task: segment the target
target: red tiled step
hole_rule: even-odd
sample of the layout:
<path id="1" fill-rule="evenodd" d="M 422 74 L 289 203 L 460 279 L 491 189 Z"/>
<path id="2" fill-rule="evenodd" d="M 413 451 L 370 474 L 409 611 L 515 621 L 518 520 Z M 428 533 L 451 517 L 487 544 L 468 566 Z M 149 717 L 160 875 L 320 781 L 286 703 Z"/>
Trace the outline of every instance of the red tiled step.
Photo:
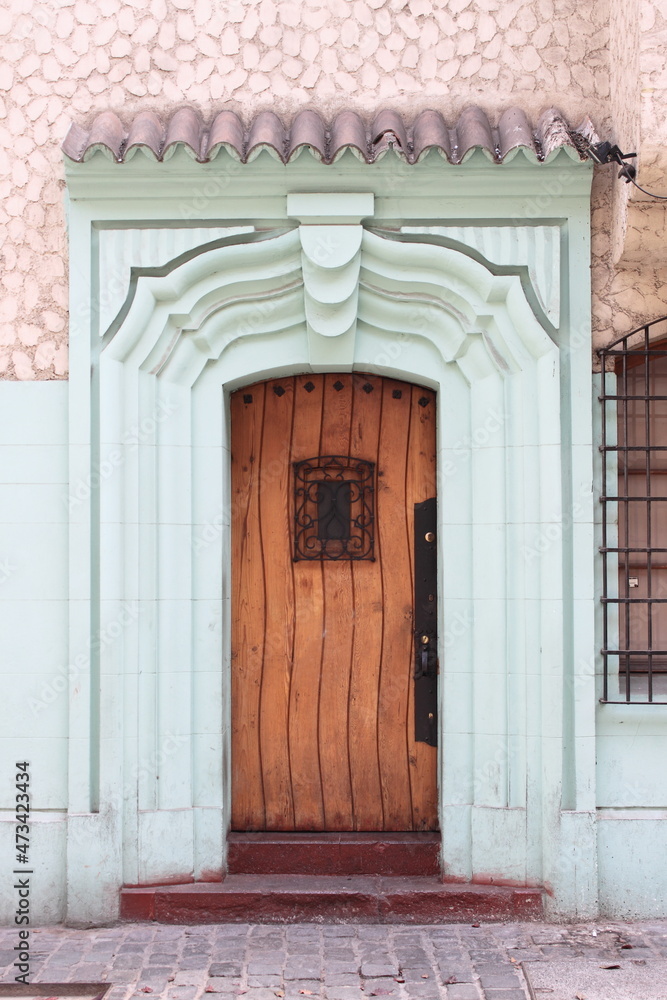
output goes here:
<path id="1" fill-rule="evenodd" d="M 345 875 L 439 875 L 440 833 L 257 833 L 231 832 L 228 838 L 228 870 L 230 874 L 296 874 Z"/>
<path id="2" fill-rule="evenodd" d="M 128 920 L 153 920 L 164 923 L 297 922 L 313 921 L 375 923 L 409 922 L 420 923 L 542 919 L 542 890 L 463 883 L 443 883 L 434 877 L 321 876 L 244 874 L 228 876 L 223 882 L 121 889 L 121 918 Z"/>

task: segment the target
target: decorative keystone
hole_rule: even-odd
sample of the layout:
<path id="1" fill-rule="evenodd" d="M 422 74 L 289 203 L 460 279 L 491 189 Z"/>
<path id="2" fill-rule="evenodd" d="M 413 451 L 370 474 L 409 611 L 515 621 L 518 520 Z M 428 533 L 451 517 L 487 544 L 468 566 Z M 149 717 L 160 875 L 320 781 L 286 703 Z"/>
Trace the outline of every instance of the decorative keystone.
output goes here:
<path id="1" fill-rule="evenodd" d="M 301 243 L 305 311 L 308 330 L 311 363 L 317 367 L 326 367 L 330 363 L 353 363 L 356 332 L 362 234 L 362 220 L 373 216 L 374 198 L 372 193 L 339 193 L 291 194 L 287 196 L 287 215 L 300 221 L 299 232 Z M 344 343 L 337 341 L 335 346 L 327 342 L 331 338 L 344 338 Z"/>
<path id="2" fill-rule="evenodd" d="M 323 192 L 319 193 L 295 193 L 287 195 L 287 216 L 297 220 L 304 225 L 360 225 L 363 220 L 372 217 L 374 212 L 374 193 Z"/>

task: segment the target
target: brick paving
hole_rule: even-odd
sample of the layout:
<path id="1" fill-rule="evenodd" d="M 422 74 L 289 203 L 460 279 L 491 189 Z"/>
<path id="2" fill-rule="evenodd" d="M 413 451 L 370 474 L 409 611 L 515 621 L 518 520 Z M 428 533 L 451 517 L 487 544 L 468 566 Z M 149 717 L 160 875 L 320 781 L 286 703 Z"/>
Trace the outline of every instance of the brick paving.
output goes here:
<path id="1" fill-rule="evenodd" d="M 411 925 L 307 924 L 239 924 L 180 926 L 132 924 L 85 930 L 56 927 L 34 929 L 31 936 L 31 981 L 36 982 L 111 982 L 108 1000 L 146 1000 L 148 993 L 167 1000 L 199 1000 L 206 994 L 246 1000 L 304 1000 L 304 996 L 329 1000 L 358 1000 L 365 997 L 388 997 L 394 1000 L 526 1000 L 529 996 L 520 963 L 544 961 L 555 958 L 581 957 L 602 961 L 623 959 L 645 964 L 647 959 L 667 958 L 667 921 L 557 925 L 535 923 Z M 0 982 L 12 982 L 16 931 L 4 927 L 0 931 Z"/>

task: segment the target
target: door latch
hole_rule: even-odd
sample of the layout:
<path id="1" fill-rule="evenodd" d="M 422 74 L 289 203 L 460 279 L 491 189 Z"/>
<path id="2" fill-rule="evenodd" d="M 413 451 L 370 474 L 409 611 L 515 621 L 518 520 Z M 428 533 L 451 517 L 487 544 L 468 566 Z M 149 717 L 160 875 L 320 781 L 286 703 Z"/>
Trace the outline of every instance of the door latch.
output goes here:
<path id="1" fill-rule="evenodd" d="M 437 746 L 437 677 L 438 673 L 437 610 L 437 504 L 436 497 L 414 505 L 414 544 L 415 576 L 414 638 L 415 650 L 414 666 L 415 740 Z"/>
<path id="2" fill-rule="evenodd" d="M 414 679 L 417 680 L 422 677 L 433 676 L 437 675 L 437 654 L 435 636 L 429 633 L 421 633 L 418 629 L 415 635 L 416 645 L 416 649 Z"/>

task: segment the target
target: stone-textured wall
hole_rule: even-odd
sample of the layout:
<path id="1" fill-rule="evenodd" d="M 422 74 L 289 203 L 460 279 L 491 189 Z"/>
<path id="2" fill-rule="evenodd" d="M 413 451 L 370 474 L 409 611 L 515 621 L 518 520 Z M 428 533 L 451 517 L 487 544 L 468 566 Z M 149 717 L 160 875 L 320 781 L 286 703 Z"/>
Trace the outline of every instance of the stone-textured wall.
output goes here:
<path id="1" fill-rule="evenodd" d="M 411 115 L 426 107 L 437 107 L 453 120 L 465 105 L 479 103 L 494 120 L 508 106 L 521 105 L 534 119 L 548 105 L 557 105 L 575 124 L 587 112 L 606 135 L 612 112 L 624 120 L 623 133 L 631 133 L 635 91 L 627 78 L 615 71 L 616 108 L 610 99 L 610 61 L 623 59 L 623 41 L 609 42 L 609 25 L 628 36 L 638 5 L 600 0 L 245 0 L 0 0 L 0 143 L 2 278 L 0 310 L 0 378 L 65 378 L 67 371 L 67 278 L 61 142 L 72 119 L 85 124 L 100 110 L 112 108 L 127 118 L 142 108 L 162 112 L 189 103 L 208 117 L 225 105 L 247 116 L 270 107 L 288 116 L 300 107 L 315 107 L 327 116 L 347 105 L 371 115 L 380 106 L 393 106 Z M 601 335 L 632 325 L 645 306 L 627 290 L 636 285 L 636 264 L 627 272 L 612 272 L 610 169 L 596 182 L 593 212 L 594 242 L 595 324 Z M 646 0 L 641 9 L 653 83 L 664 70 L 658 64 L 662 24 L 660 0 Z M 658 277 L 652 276 L 650 308 L 662 309 Z M 660 95 L 652 97 L 649 120 L 659 122 L 662 105 Z"/>
<path id="2" fill-rule="evenodd" d="M 616 177 L 618 169 L 613 166 L 601 169 L 596 180 L 593 202 L 593 317 L 596 345 L 609 340 L 667 313 L 667 244 L 664 237 L 667 220 L 665 202 L 649 198 Z M 662 0 L 610 0 L 610 137 L 626 152 L 637 152 L 638 183 L 659 194 L 667 195 L 667 71 L 664 64 L 667 47 L 667 8 Z"/>

